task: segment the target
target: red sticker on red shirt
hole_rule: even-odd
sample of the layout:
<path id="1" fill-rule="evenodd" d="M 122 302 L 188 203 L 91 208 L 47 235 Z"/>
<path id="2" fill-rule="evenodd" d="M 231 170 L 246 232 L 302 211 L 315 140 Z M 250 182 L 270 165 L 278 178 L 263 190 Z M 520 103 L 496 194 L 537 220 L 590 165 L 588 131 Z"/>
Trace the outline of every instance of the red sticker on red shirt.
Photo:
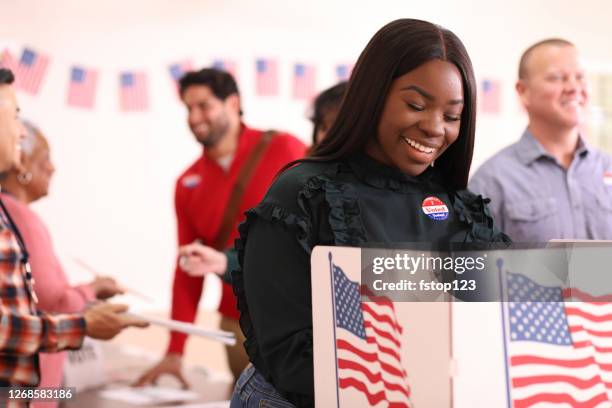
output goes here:
<path id="1" fill-rule="evenodd" d="M 448 208 L 444 202 L 438 198 L 434 196 L 430 196 L 425 198 L 422 204 L 422 210 L 430 219 L 438 221 L 445 220 L 448 218 L 449 212 Z"/>

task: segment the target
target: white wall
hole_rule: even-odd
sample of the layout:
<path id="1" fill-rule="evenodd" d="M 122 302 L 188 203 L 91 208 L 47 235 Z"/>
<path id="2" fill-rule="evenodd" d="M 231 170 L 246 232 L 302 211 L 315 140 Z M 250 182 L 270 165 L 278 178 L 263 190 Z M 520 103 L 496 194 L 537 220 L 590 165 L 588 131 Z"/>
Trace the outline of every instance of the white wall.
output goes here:
<path id="1" fill-rule="evenodd" d="M 471 55 L 478 76 L 503 80 L 503 112 L 496 116 L 480 116 L 475 165 L 518 137 L 525 123 L 512 90 L 518 57 L 526 46 L 544 37 L 563 36 L 575 42 L 592 65 L 610 65 L 612 58 L 610 15 L 612 7 L 607 1 L 585 0 L 579 3 L 559 0 L 496 2 L 480 0 L 422 2 L 381 0 L 373 2 L 314 0 L 307 2 L 229 0 L 225 1 L 195 0 L 107 0 L 103 2 L 58 0 L 0 0 L 0 42 L 17 49 L 26 44 L 52 57 L 50 70 L 39 96 L 19 95 L 24 116 L 39 124 L 50 140 L 57 169 L 50 196 L 35 207 L 48 223 L 70 275 L 79 281 L 90 278 L 68 261 L 71 256 L 79 256 L 101 270 L 119 276 L 122 282 L 155 296 L 158 308 L 168 305 L 175 250 L 175 228 L 172 201 L 173 185 L 176 175 L 201 153 L 185 125 L 185 114 L 170 85 L 166 65 L 185 58 L 192 58 L 197 66 L 208 64 L 217 56 L 237 59 L 246 122 L 254 126 L 289 129 L 307 141 L 311 128 L 305 117 L 307 105 L 289 100 L 290 64 L 298 60 L 318 65 L 320 73 L 318 84 L 321 89 L 332 84 L 334 64 L 355 59 L 371 35 L 387 21 L 405 16 L 430 20 L 452 29 L 463 39 Z M 150 75 L 152 107 L 151 112 L 124 114 L 117 111 L 117 71 L 124 69 L 145 69 Z M 75 62 L 101 70 L 96 109 L 90 112 L 66 107 L 64 100 L 69 66 Z M 281 97 L 261 100 L 253 95 L 253 60 L 259 56 L 277 57 L 281 64 Z"/>

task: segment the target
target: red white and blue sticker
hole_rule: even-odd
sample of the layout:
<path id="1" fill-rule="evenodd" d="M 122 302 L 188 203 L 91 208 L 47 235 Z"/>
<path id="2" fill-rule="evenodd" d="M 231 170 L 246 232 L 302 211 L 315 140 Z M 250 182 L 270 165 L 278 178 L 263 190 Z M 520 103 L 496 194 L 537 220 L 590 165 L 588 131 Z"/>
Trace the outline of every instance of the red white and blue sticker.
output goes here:
<path id="1" fill-rule="evenodd" d="M 608 186 L 612 186 L 612 171 L 608 171 L 604 173 L 603 178 L 604 185 Z"/>
<path id="2" fill-rule="evenodd" d="M 184 176 L 181 181 L 183 186 L 187 188 L 193 188 L 199 184 L 201 180 L 201 179 L 200 175 L 196 174 L 190 174 L 185 176 Z"/>
<path id="3" fill-rule="evenodd" d="M 444 202 L 438 198 L 434 196 L 428 196 L 422 203 L 422 210 L 430 219 L 438 221 L 446 220 L 448 218 L 449 212 L 448 208 Z"/>

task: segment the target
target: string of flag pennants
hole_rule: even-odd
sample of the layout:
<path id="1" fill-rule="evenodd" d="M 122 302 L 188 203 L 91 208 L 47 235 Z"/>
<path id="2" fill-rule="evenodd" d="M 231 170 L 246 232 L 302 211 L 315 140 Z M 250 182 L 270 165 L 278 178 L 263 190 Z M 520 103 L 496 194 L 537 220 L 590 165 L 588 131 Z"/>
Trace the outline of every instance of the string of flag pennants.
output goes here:
<path id="1" fill-rule="evenodd" d="M 10 68 L 16 75 L 15 85 L 17 89 L 32 95 L 39 94 L 51 61 L 51 57 L 25 46 L 19 58 L 5 48 L 0 56 L 0 67 Z M 144 71 L 123 71 L 119 73 L 117 81 L 119 108 L 123 112 L 140 112 L 150 110 L 149 75 Z M 77 65 L 70 67 L 66 97 L 66 105 L 86 109 L 94 109 L 100 72 L 94 68 Z M 279 65 L 277 60 L 262 58 L 256 60 L 253 66 L 255 77 L 254 91 L 257 96 L 266 97 L 279 97 Z M 292 68 L 291 83 L 291 96 L 296 100 L 310 101 L 319 90 L 316 84 L 317 66 L 295 62 Z M 168 77 L 178 92 L 178 80 L 188 71 L 193 69 L 192 61 L 186 60 L 168 65 Z M 214 60 L 212 66 L 224 70 L 237 77 L 238 65 L 235 61 L 225 60 Z M 334 67 L 335 78 L 339 81 L 348 79 L 354 64 L 339 64 Z"/>

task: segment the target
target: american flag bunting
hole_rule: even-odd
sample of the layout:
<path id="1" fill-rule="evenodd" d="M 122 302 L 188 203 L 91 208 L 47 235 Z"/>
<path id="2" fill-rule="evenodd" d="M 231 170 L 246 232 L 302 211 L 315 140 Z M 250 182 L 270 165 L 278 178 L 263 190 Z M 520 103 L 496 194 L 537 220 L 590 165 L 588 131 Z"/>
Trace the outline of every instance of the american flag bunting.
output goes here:
<path id="1" fill-rule="evenodd" d="M 94 105 L 98 74 L 96 70 L 84 68 L 77 66 L 71 67 L 67 98 L 67 104 L 70 106 L 92 109 Z"/>
<path id="2" fill-rule="evenodd" d="M 293 97 L 296 99 L 302 99 L 309 100 L 316 94 L 316 68 L 313 66 L 299 63 L 294 65 L 293 78 Z"/>
<path id="3" fill-rule="evenodd" d="M 125 112 L 134 111 L 146 111 L 149 107 L 148 86 L 147 75 L 143 72 L 121 72 L 119 80 L 119 90 L 120 110 Z"/>
<path id="4" fill-rule="evenodd" d="M 266 59 L 256 59 L 256 87 L 255 91 L 258 96 L 273 96 L 278 95 L 279 90 L 278 79 L 278 68 L 276 60 Z"/>

